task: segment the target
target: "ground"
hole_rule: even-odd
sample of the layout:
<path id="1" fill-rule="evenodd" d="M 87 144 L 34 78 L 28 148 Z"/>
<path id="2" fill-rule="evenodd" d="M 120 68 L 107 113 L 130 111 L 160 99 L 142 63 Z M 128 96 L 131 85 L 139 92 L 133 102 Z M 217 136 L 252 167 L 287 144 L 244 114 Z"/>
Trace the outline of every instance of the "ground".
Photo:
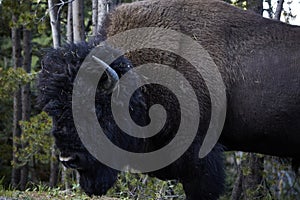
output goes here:
<path id="1" fill-rule="evenodd" d="M 119 200 L 121 199 L 106 197 L 91 197 L 91 198 L 85 195 L 84 194 L 80 195 L 73 193 L 69 193 L 58 191 L 57 193 L 50 191 L 52 192 L 39 192 L 29 191 L 25 192 L 17 191 L 12 192 L 8 192 L 11 194 L 0 194 L 0 200 L 50 200 L 48 199 L 55 200 L 66 200 L 64 199 L 73 200 Z"/>

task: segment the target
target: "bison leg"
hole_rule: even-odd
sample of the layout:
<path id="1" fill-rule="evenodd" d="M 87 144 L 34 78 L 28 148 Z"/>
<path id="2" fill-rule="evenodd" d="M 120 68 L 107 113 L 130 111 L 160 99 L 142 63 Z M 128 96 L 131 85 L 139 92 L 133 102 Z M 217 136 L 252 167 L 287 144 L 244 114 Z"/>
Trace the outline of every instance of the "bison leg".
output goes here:
<path id="1" fill-rule="evenodd" d="M 219 198 L 223 191 L 224 187 L 224 180 L 225 176 L 224 173 L 222 153 L 218 150 L 213 150 L 208 156 L 203 159 L 199 160 L 195 166 L 189 169 L 190 170 L 188 176 L 183 178 L 181 181 L 186 194 L 187 200 L 215 200 Z"/>

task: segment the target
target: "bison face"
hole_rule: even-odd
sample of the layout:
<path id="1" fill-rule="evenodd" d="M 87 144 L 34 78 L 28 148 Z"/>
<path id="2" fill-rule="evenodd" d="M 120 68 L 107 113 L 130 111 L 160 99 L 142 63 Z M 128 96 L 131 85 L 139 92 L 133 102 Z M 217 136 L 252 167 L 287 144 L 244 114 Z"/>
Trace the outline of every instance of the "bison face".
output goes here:
<path id="1" fill-rule="evenodd" d="M 59 49 L 52 49 L 47 52 L 42 61 L 42 68 L 38 78 L 38 85 L 39 93 L 38 98 L 40 107 L 52 117 L 53 121 L 53 127 L 52 131 L 56 145 L 60 151 L 60 160 L 64 166 L 78 170 L 80 177 L 80 184 L 84 191 L 89 195 L 102 195 L 106 193 L 109 188 L 113 185 L 117 177 L 117 171 L 101 163 L 88 152 L 80 140 L 73 121 L 72 108 L 72 95 L 73 83 L 80 66 L 92 47 L 86 44 L 71 44 Z M 97 94 L 97 102 L 107 102 L 108 95 L 111 85 L 105 84 L 108 82 L 112 84 L 114 82 L 109 79 L 111 75 L 118 76 L 109 72 L 99 81 L 100 90 L 106 89 L 107 93 Z M 105 105 L 101 104 L 97 105 L 97 115 L 100 121 L 107 125 L 103 116 L 111 116 L 105 112 Z M 121 63 L 120 60 L 115 62 L 119 65 L 125 66 L 122 68 L 127 70 L 128 63 Z M 111 129 L 105 132 L 109 135 L 114 134 L 115 130 Z"/>
<path id="2" fill-rule="evenodd" d="M 63 151 L 60 155 L 59 159 L 65 167 L 76 169 L 80 175 L 80 185 L 87 195 L 91 196 L 92 195 L 104 195 L 107 193 L 108 189 L 112 187 L 117 178 L 117 171 L 110 168 L 104 165 L 93 158 L 90 154 L 86 153 L 71 153 L 66 157 L 61 156 L 65 154 Z"/>
<path id="3" fill-rule="evenodd" d="M 117 171 L 101 163 L 90 154 L 85 148 L 79 138 L 74 125 L 72 123 L 72 118 L 63 118 L 64 116 L 58 118 L 57 116 L 53 116 L 53 127 L 52 132 L 55 139 L 55 143 L 60 151 L 59 159 L 65 167 L 75 169 L 79 172 L 80 176 L 80 185 L 85 192 L 89 195 L 103 195 L 107 192 L 110 187 L 112 187 L 117 178 Z"/>

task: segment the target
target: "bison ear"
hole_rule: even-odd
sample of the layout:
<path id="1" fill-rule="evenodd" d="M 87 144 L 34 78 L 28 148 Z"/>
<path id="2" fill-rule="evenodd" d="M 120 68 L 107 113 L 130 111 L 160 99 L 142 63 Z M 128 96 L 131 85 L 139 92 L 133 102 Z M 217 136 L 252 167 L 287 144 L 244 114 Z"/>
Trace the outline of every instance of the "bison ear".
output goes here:
<path id="1" fill-rule="evenodd" d="M 108 78 L 103 84 L 103 89 L 104 89 L 106 93 L 110 94 L 113 90 L 119 80 L 118 74 L 117 74 L 115 70 L 113 70 L 110 66 L 100 59 L 94 56 L 92 56 L 93 60 L 98 64 L 104 69 L 106 74 Z"/>

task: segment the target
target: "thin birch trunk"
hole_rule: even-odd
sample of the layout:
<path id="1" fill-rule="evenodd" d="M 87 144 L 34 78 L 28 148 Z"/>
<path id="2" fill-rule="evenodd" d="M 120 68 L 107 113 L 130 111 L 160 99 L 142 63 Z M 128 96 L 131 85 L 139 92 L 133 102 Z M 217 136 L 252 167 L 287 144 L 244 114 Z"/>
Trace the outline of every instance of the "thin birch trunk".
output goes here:
<path id="1" fill-rule="evenodd" d="M 59 168 L 59 164 L 57 160 L 57 156 L 55 144 L 52 144 L 51 151 L 50 169 L 49 186 L 51 187 L 55 187 L 57 185 L 58 181 Z"/>
<path id="2" fill-rule="evenodd" d="M 98 21 L 98 0 L 92 0 L 92 35 L 95 36 L 98 34 L 98 29 L 97 31 L 98 25 L 97 27 Z"/>
<path id="3" fill-rule="evenodd" d="M 69 42 L 73 42 L 73 21 L 72 6 L 72 2 L 71 2 L 69 3 L 68 4 L 68 9 L 67 24 L 67 32 L 66 37 L 67 35 L 67 41 Z"/>
<path id="4" fill-rule="evenodd" d="M 281 17 L 281 12 L 282 14 L 284 0 L 280 0 L 276 1 L 278 2 L 274 16 L 274 20 L 275 19 L 279 21 Z"/>
<path id="5" fill-rule="evenodd" d="M 57 11 L 57 7 L 55 5 L 55 0 L 48 0 L 48 7 L 50 19 L 51 31 L 52 32 L 53 46 L 54 48 L 58 48 L 60 45 L 60 25 L 59 16 Z"/>
<path id="6" fill-rule="evenodd" d="M 72 3 L 73 21 L 73 28 L 74 42 L 77 43 L 85 40 L 84 25 L 84 19 L 83 4 L 83 0 L 74 0 Z"/>
<path id="7" fill-rule="evenodd" d="M 107 8 L 108 4 L 107 0 L 98 0 L 98 14 L 97 27 L 97 31 L 100 32 L 101 32 L 102 27 L 105 17 L 105 16 L 107 13 Z"/>

